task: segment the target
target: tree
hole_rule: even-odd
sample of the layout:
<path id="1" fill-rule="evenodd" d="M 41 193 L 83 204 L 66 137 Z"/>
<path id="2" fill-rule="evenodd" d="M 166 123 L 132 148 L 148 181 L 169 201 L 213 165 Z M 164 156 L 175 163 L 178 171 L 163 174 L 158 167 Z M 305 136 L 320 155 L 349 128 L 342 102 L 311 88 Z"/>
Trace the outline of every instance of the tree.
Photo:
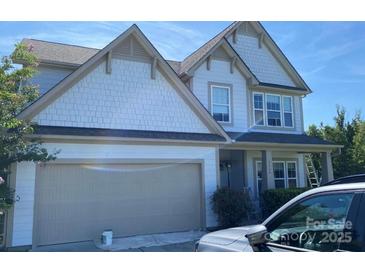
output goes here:
<path id="1" fill-rule="evenodd" d="M 316 125 L 310 125 L 307 131 L 307 135 L 318 137 L 344 146 L 341 150 L 341 154 L 334 155 L 333 160 L 334 177 L 336 178 L 359 173 L 365 173 L 365 121 L 361 119 L 360 112 L 357 112 L 350 122 L 346 122 L 346 112 L 343 107 L 337 106 L 337 114 L 334 118 L 335 124 L 334 126 L 320 124 L 318 128 Z M 321 170 L 320 163 L 320 155 L 315 153 L 312 156 L 315 167 L 320 171 Z"/>
<path id="2" fill-rule="evenodd" d="M 365 121 L 364 121 L 360 123 L 356 129 L 356 132 L 353 139 L 353 157 L 357 164 L 358 164 L 355 168 L 355 172 L 358 173 L 365 173 Z"/>
<path id="3" fill-rule="evenodd" d="M 33 124 L 28 121 L 18 119 L 17 114 L 27 105 L 36 99 L 39 94 L 38 87 L 30 83 L 29 79 L 36 73 L 37 61 L 36 57 L 22 44 L 17 44 L 12 55 L 3 57 L 0 63 L 0 176 L 5 182 L 10 172 L 9 168 L 12 163 L 24 161 L 47 161 L 55 159 L 55 154 L 49 154 L 45 148 L 42 148 L 40 140 L 30 139 L 29 135 L 33 133 Z M 11 191 L 5 188 L 6 183 L 3 183 L 0 195 L 3 194 L 2 201 L 7 200 L 7 204 L 13 201 L 8 196 Z M 14 64 L 14 60 L 19 60 L 25 65 L 20 68 L 16 68 Z"/>

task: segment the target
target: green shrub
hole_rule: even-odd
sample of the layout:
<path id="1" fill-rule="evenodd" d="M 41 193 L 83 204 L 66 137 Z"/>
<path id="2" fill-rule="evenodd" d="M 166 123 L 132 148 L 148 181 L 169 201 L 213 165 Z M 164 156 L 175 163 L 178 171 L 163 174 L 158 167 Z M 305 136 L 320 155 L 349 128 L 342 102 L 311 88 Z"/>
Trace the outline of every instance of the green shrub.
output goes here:
<path id="1" fill-rule="evenodd" d="M 241 221 L 246 217 L 251 207 L 250 200 L 248 194 L 243 191 L 237 191 L 226 188 L 221 188 L 216 190 L 212 197 L 211 201 L 213 210 L 216 214 L 218 218 L 219 225 L 225 228 L 240 225 Z"/>
<path id="2" fill-rule="evenodd" d="M 293 198 L 304 192 L 308 190 L 310 188 L 290 188 L 286 189 L 272 189 L 266 190 L 262 193 L 261 198 L 261 205 L 263 216 L 266 217 L 270 215 L 287 202 Z"/>
<path id="3" fill-rule="evenodd" d="M 13 205 L 14 201 L 14 195 L 15 191 L 7 186 L 6 184 L 0 184 L 0 209 L 7 209 L 9 208 Z"/>

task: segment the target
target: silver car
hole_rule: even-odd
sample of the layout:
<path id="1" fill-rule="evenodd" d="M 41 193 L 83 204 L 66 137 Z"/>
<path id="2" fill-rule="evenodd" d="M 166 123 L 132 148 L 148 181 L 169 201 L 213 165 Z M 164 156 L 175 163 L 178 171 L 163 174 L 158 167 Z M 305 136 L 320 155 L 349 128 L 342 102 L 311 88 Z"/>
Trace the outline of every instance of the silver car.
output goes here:
<path id="1" fill-rule="evenodd" d="M 327 252 L 338 251 L 365 251 L 365 175 L 358 175 L 347 177 L 331 182 L 324 186 L 310 190 L 299 195 L 284 205 L 262 223 L 257 225 L 232 228 L 209 233 L 202 237 L 196 244 L 195 248 L 197 252 L 226 251 L 237 251 L 241 252 L 264 251 L 323 251 Z"/>

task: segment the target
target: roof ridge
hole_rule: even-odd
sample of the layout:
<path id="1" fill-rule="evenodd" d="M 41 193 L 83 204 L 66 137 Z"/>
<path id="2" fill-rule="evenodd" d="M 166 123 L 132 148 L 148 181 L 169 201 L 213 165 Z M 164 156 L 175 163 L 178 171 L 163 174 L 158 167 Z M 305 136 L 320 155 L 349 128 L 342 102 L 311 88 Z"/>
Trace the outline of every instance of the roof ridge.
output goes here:
<path id="1" fill-rule="evenodd" d="M 216 133 L 229 141 L 230 137 L 226 133 L 221 125 L 217 122 L 214 119 L 200 101 L 179 77 L 179 76 L 147 37 L 137 25 L 134 24 L 119 35 L 109 43 L 102 49 L 92 56 L 85 62 L 61 81 L 39 97 L 29 105 L 22 109 L 18 115 L 19 118 L 23 119 L 27 119 L 37 114 L 46 103 L 52 102 L 61 96 L 71 82 L 74 81 L 106 54 L 116 46 L 117 44 L 130 35 L 134 35 L 140 38 L 140 42 L 144 43 L 151 55 L 161 59 L 161 68 L 167 72 L 165 73 L 170 73 L 172 81 L 176 82 L 177 90 L 181 95 L 182 99 L 186 100 L 190 103 L 192 111 L 199 112 L 199 115 L 197 114 L 200 119 L 212 133 Z"/>
<path id="2" fill-rule="evenodd" d="M 67 46 L 83 48 L 87 49 L 91 49 L 100 51 L 101 50 L 100 48 L 88 47 L 79 45 L 71 44 L 60 42 L 48 41 L 40 39 L 28 38 L 24 38 L 23 37 L 22 42 L 25 40 L 31 41 L 30 40 L 41 42 L 47 43 L 60 45 Z"/>
<path id="3" fill-rule="evenodd" d="M 197 60 L 198 60 L 202 57 L 199 55 L 204 55 L 204 52 L 206 52 L 213 47 L 223 39 L 226 35 L 228 33 L 233 29 L 239 24 L 240 24 L 240 21 L 235 21 L 232 23 L 223 30 L 216 35 L 195 51 L 184 59 L 182 63 L 181 68 L 180 75 L 181 75 L 188 72 L 191 67 L 195 64 Z"/>
<path id="4" fill-rule="evenodd" d="M 211 41 L 218 37 L 221 34 L 226 31 L 236 23 L 238 22 L 236 21 L 234 21 L 223 30 L 218 33 L 213 37 L 210 39 L 205 43 L 189 55 L 182 60 L 182 62 L 183 62 L 195 53 L 205 46 Z"/>
<path id="5" fill-rule="evenodd" d="M 175 62 L 181 63 L 182 61 L 173 60 L 169 59 L 165 59 L 166 61 Z"/>

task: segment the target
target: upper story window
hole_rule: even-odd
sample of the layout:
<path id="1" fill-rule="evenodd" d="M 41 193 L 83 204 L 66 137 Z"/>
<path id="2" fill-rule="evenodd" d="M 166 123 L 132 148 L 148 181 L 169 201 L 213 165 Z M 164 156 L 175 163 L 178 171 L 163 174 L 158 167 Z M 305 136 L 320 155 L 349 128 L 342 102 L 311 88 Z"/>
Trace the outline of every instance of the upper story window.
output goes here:
<path id="1" fill-rule="evenodd" d="M 255 124 L 258 125 L 264 125 L 264 94 L 255 93 L 253 96 L 254 96 L 254 100 L 253 104 L 254 108 L 254 114 Z"/>
<path id="2" fill-rule="evenodd" d="M 292 101 L 292 97 L 288 96 L 283 96 L 283 106 L 284 126 L 287 127 L 293 127 L 293 110 Z"/>
<path id="3" fill-rule="evenodd" d="M 231 91 L 230 87 L 224 86 L 211 85 L 211 111 L 213 116 L 216 121 L 221 122 L 230 123 L 231 121 Z"/>
<path id="4" fill-rule="evenodd" d="M 280 96 L 278 95 L 266 95 L 267 115 L 267 122 L 268 126 L 281 126 L 281 103 Z"/>
<path id="5" fill-rule="evenodd" d="M 284 96 L 273 94 L 269 94 L 254 92 L 253 95 L 253 109 L 254 125 L 259 126 L 281 127 L 294 128 L 293 113 L 293 100 L 291 96 Z"/>

